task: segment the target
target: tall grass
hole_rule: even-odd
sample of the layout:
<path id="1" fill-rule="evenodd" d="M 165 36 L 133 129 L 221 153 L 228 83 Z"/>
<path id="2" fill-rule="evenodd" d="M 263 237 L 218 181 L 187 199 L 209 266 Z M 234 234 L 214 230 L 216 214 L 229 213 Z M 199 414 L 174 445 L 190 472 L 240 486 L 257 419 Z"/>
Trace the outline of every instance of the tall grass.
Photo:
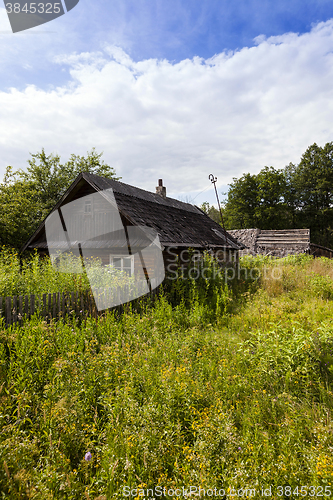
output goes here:
<path id="1" fill-rule="evenodd" d="M 29 257 L 22 260 L 16 251 L 3 247 L 0 253 L 0 296 L 6 297 L 7 296 L 36 294 L 37 295 L 45 293 L 67 292 L 87 290 L 89 287 L 89 283 L 85 274 L 74 274 L 61 272 L 54 267 L 48 257 L 41 259 L 36 252 Z"/>
<path id="2" fill-rule="evenodd" d="M 169 488 L 196 486 L 204 488 L 257 488 L 272 487 L 272 498 L 279 498 L 277 486 L 314 486 L 319 494 L 332 486 L 333 468 L 333 424 L 331 416 L 333 401 L 333 335 L 331 295 L 316 286 L 318 280 L 332 276 L 332 265 L 329 260 L 289 259 L 281 260 L 244 259 L 242 263 L 244 269 L 258 268 L 270 270 L 279 266 L 281 277 L 277 279 L 242 279 L 227 286 L 221 276 L 207 282 L 176 280 L 152 306 L 144 306 L 140 314 L 132 310 L 117 319 L 111 312 L 97 321 L 88 319 L 80 326 L 75 322 L 45 324 L 36 317 L 19 329 L 2 330 L 0 340 L 0 490 L 7 499 L 103 499 L 124 498 L 124 486 L 138 489 L 136 498 L 143 498 L 141 491 L 159 486 Z M 87 452 L 91 453 L 91 461 L 84 460 Z"/>
<path id="3" fill-rule="evenodd" d="M 69 255 L 61 256 L 54 262 L 47 256 L 41 258 L 36 251 L 29 257 L 23 259 L 13 250 L 3 247 L 0 253 L 0 296 L 6 297 L 7 296 L 52 293 L 62 292 L 66 293 L 73 292 L 84 292 L 90 290 L 90 284 L 89 280 L 97 287 L 120 286 L 132 283 L 134 280 L 127 276 L 126 273 L 116 270 L 110 266 L 102 266 L 100 259 L 85 259 L 85 270 L 81 264 L 81 259 Z"/>

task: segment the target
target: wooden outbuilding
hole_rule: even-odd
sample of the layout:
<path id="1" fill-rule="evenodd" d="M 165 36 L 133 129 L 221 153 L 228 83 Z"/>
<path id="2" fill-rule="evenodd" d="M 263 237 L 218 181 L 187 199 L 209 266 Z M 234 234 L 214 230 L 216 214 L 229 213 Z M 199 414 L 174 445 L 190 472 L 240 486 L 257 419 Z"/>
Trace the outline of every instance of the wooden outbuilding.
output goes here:
<path id="1" fill-rule="evenodd" d="M 313 243 L 311 242 L 310 233 L 310 229 L 267 230 L 253 229 L 241 229 L 239 230 L 229 230 L 229 233 L 238 241 L 248 248 L 241 250 L 241 255 L 249 254 L 254 255 L 269 255 L 277 257 L 283 257 L 289 255 L 294 255 L 303 253 L 312 255 L 315 257 L 325 256 L 323 257 L 333 258 L 333 250 Z"/>

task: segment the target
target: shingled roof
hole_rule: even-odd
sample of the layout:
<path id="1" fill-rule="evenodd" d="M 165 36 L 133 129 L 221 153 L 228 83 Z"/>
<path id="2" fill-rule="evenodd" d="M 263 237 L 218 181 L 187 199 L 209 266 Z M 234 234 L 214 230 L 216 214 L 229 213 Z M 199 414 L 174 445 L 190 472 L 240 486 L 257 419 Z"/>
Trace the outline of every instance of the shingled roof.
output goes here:
<path id="1" fill-rule="evenodd" d="M 196 206 L 125 184 L 121 182 L 88 173 L 80 173 L 53 209 L 53 211 L 69 202 L 95 192 L 112 188 L 115 199 L 120 213 L 130 225 L 148 226 L 156 230 L 159 235 L 160 241 L 163 246 L 170 246 L 200 248 L 223 248 L 237 250 L 244 248 L 242 244 L 238 242 L 228 233 L 224 234 L 224 230 Z M 23 247 L 22 251 L 35 248 L 43 249 L 47 248 L 45 233 L 45 219 Z"/>
<path id="2" fill-rule="evenodd" d="M 253 255 L 259 254 L 270 255 L 280 257 L 290 254 L 309 253 L 310 251 L 310 229 L 304 229 L 270 230 L 250 229 L 243 229 L 239 230 L 231 230 L 230 232 L 233 236 L 235 238 L 247 246 L 247 250 L 242 253 L 249 253 Z"/>

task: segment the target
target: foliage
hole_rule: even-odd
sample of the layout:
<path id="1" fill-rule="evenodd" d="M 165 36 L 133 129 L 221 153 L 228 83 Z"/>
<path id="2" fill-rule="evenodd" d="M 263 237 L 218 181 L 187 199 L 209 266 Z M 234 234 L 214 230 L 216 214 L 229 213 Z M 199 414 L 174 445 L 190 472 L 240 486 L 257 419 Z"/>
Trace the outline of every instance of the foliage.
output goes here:
<path id="1" fill-rule="evenodd" d="M 11 166 L 7 167 L 3 182 L 0 186 L 0 195 L 3 202 L 0 207 L 0 218 L 2 222 L 0 233 L 0 243 L 19 249 L 35 230 L 72 183 L 80 172 L 87 172 L 117 180 L 114 169 L 101 160 L 102 153 L 98 154 L 93 147 L 92 152 L 88 152 L 86 157 L 72 154 L 69 160 L 62 164 L 59 155 L 46 155 L 44 149 L 39 153 L 31 154 L 32 159 L 28 160 L 29 165 L 25 171 L 21 169 L 14 172 Z"/>
<path id="2" fill-rule="evenodd" d="M 0 196 L 1 200 L 0 209 L 0 218 L 1 222 L 0 231 L 0 244 L 5 245 L 10 245 L 15 246 L 15 241 L 18 249 L 31 235 L 32 230 L 36 227 L 36 209 L 38 212 L 35 201 L 34 191 L 30 190 L 22 181 L 18 181 L 13 184 L 0 184 Z"/>
<path id="3" fill-rule="evenodd" d="M 245 174 L 239 179 L 234 178 L 231 184 L 225 208 L 226 225 L 228 229 L 237 228 L 258 228 L 262 229 L 279 228 L 285 227 L 286 223 L 286 208 L 283 197 L 285 190 L 285 181 L 283 172 L 272 167 L 265 167 L 257 175 Z"/>
<path id="4" fill-rule="evenodd" d="M 227 229 L 238 228 L 253 228 L 257 227 L 259 222 L 257 218 L 258 196 L 258 185 L 255 177 L 250 174 L 245 174 L 239 179 L 234 178 L 232 183 L 230 185 L 230 189 L 228 193 L 228 199 L 224 211 Z"/>
<path id="5" fill-rule="evenodd" d="M 14 250 L 3 247 L 0 253 L 0 296 L 4 297 L 18 295 L 28 295 L 33 294 L 40 295 L 46 293 L 81 291 L 89 289 L 89 284 L 86 274 L 72 274 L 58 271 L 52 264 L 48 257 L 41 259 L 37 252 L 21 261 L 17 252 Z"/>
<path id="6" fill-rule="evenodd" d="M 124 498 L 124 486 L 141 489 L 160 487 L 173 488 L 191 485 L 204 488 L 258 488 L 271 486 L 275 496 L 278 486 L 290 487 L 294 491 L 302 485 L 326 488 L 332 486 L 333 465 L 332 454 L 333 359 L 332 328 L 333 301 L 313 291 L 314 278 L 333 276 L 332 262 L 327 259 L 277 259 L 248 257 L 241 260 L 242 280 L 246 280 L 245 272 L 255 268 L 261 272 L 256 286 L 237 290 L 237 285 L 225 288 L 221 276 L 215 278 L 215 292 L 209 291 L 213 268 L 207 271 L 208 281 L 175 279 L 171 288 L 178 287 L 172 304 L 171 290 L 161 295 L 157 302 L 140 313 L 130 311 L 117 319 L 111 312 L 97 321 L 89 319 L 80 326 L 74 321 L 47 324 L 35 318 L 16 329 L 0 330 L 0 489 L 8 500 L 27 499 L 99 499 Z M 222 304 L 238 305 L 233 309 L 224 306 L 216 315 L 216 302 L 208 300 L 216 294 L 219 285 Z M 184 300 L 176 303 L 177 293 L 184 295 Z"/>
<path id="7" fill-rule="evenodd" d="M 38 296 L 45 294 L 63 292 L 67 294 L 71 292 L 86 293 L 90 292 L 92 282 L 96 294 L 99 288 L 120 288 L 127 287 L 127 294 L 135 293 L 136 284 L 134 278 L 128 276 L 125 272 L 117 270 L 110 266 L 102 266 L 99 258 L 85 259 L 85 266 L 83 270 L 81 260 L 73 255 L 61 255 L 52 263 L 49 257 L 40 257 L 37 252 L 21 260 L 15 250 L 3 247 L 0 253 L 0 297 L 6 297 L 32 294 Z"/>
<path id="8" fill-rule="evenodd" d="M 295 207 L 299 215 L 298 220 L 298 224 L 302 224 L 302 227 L 309 227 L 312 233 L 315 242 L 328 246 L 332 243 L 331 232 L 332 234 L 333 202 L 333 192 L 332 188 L 333 178 L 333 143 L 328 143 L 322 148 L 315 143 L 307 149 L 303 155 L 299 164 L 295 170 L 295 174 L 293 178 L 297 196 L 295 202 Z"/>

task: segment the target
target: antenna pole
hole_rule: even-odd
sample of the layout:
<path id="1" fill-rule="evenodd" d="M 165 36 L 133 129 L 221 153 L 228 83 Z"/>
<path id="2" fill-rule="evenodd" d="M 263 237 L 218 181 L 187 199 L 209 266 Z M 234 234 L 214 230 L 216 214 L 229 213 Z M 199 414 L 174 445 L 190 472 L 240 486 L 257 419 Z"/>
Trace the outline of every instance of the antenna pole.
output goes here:
<path id="1" fill-rule="evenodd" d="M 216 186 L 217 178 L 212 174 L 209 175 L 209 180 L 214 184 L 215 192 L 219 209 L 221 220 L 222 225 L 224 232 L 226 243 L 227 245 L 227 234 L 225 228 L 224 223 L 221 206 L 220 203 Z"/>

